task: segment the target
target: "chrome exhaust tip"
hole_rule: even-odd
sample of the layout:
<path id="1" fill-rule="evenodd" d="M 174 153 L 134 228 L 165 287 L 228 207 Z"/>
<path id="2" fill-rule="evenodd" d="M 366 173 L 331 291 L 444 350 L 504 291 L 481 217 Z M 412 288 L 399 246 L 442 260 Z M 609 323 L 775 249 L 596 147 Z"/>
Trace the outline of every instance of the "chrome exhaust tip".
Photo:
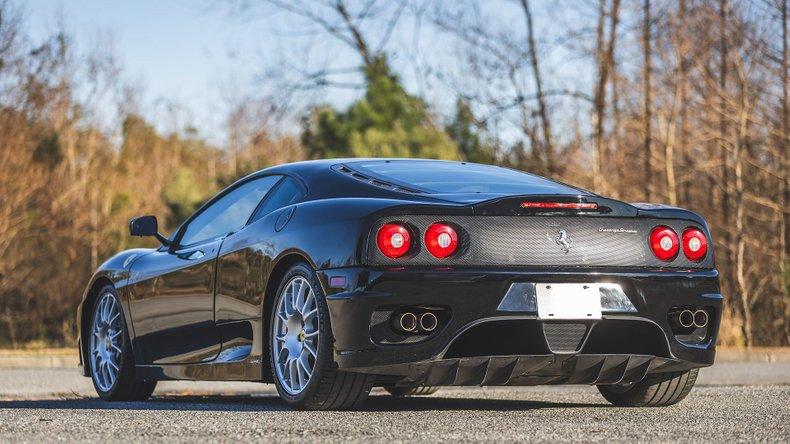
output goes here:
<path id="1" fill-rule="evenodd" d="M 410 312 L 406 312 L 400 315 L 399 321 L 399 325 L 402 330 L 408 332 L 413 332 L 417 327 L 417 319 L 416 315 Z"/>
<path id="2" fill-rule="evenodd" d="M 709 319 L 708 314 L 705 310 L 699 309 L 694 312 L 693 321 L 694 326 L 698 328 L 707 327 Z"/>
<path id="3" fill-rule="evenodd" d="M 678 321 L 681 326 L 685 328 L 689 328 L 695 326 L 695 313 L 688 309 L 684 309 L 679 313 L 678 317 Z"/>
<path id="4" fill-rule="evenodd" d="M 436 315 L 430 312 L 426 312 L 421 315 L 419 320 L 420 328 L 426 332 L 430 332 L 436 329 L 438 322 Z"/>

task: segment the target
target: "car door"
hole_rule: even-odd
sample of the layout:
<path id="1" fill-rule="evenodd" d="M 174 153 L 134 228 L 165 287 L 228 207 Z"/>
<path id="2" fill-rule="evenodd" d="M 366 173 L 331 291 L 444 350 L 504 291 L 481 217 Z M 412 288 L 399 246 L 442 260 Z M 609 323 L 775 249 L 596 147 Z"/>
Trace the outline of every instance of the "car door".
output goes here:
<path id="1" fill-rule="evenodd" d="M 222 246 L 222 251 L 218 259 L 215 304 L 215 318 L 218 323 L 239 321 L 260 318 L 259 308 L 263 297 L 263 289 L 259 286 L 266 281 L 260 278 L 260 274 L 268 264 L 262 262 L 261 245 L 257 244 L 249 245 L 247 240 L 243 239 L 245 232 L 228 238 Z M 291 177 L 284 177 L 269 193 L 250 219 L 250 224 L 282 208 L 298 202 L 305 196 L 307 190 L 300 182 Z M 277 228 L 273 218 L 270 224 L 259 233 L 273 232 L 282 228 Z M 287 222 L 289 216 L 293 213 L 294 207 L 285 217 L 279 217 L 275 220 Z M 265 235 L 259 241 L 265 243 L 269 242 Z"/>
<path id="2" fill-rule="evenodd" d="M 129 292 L 130 309 L 135 337 L 134 348 L 138 364 L 178 364 L 204 362 L 215 358 L 221 347 L 221 338 L 214 319 L 214 299 L 217 259 L 222 243 L 226 236 L 244 228 L 252 213 L 272 187 L 280 180 L 282 176 L 272 175 L 247 180 L 226 190 L 196 212 L 178 231 L 171 246 L 141 257 L 132 264 Z"/>

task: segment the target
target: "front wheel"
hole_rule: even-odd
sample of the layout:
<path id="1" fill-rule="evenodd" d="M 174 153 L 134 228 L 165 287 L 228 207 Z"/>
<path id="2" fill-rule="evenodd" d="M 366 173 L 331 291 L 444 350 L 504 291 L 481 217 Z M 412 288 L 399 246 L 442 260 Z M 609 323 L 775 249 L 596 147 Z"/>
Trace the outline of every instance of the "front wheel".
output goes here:
<path id="1" fill-rule="evenodd" d="M 280 284 L 270 317 L 270 363 L 276 387 L 281 398 L 289 405 L 295 408 L 317 410 L 356 408 L 365 401 L 376 378 L 371 375 L 339 371 L 333 357 L 333 342 L 328 309 L 323 292 L 314 271 L 308 266 L 300 263 L 293 266 L 285 275 Z"/>
<path id="2" fill-rule="evenodd" d="M 148 399 L 156 386 L 156 381 L 138 381 L 135 376 L 135 363 L 120 301 L 113 286 L 107 285 L 100 292 L 93 310 L 89 343 L 89 362 L 92 381 L 96 391 L 100 398 L 109 401 L 136 401 Z"/>
<path id="3" fill-rule="evenodd" d="M 623 385 L 599 385 L 598 389 L 605 399 L 616 406 L 629 407 L 647 407 L 672 405 L 684 399 L 694 386 L 698 373 L 698 368 L 682 372 L 671 372 L 652 374 L 647 375 L 642 381 Z"/>

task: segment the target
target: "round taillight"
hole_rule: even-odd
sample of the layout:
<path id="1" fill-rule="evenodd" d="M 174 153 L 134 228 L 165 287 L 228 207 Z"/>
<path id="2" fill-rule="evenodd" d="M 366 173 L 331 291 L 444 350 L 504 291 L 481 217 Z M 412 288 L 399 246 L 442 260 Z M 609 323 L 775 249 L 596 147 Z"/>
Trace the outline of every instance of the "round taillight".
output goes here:
<path id="1" fill-rule="evenodd" d="M 691 227 L 684 230 L 682 237 L 682 243 L 684 255 L 690 260 L 695 262 L 700 261 L 706 256 L 708 247 L 708 242 L 706 237 L 702 231 L 696 228 Z"/>
<path id="2" fill-rule="evenodd" d="M 670 261 L 677 256 L 679 249 L 679 240 L 675 231 L 668 227 L 664 226 L 656 226 L 650 233 L 649 240 L 651 248 L 654 254 L 659 260 L 666 261 Z"/>
<path id="3" fill-rule="evenodd" d="M 393 223 L 386 223 L 378 230 L 377 237 L 377 244 L 380 251 L 386 256 L 394 259 L 404 256 L 409 250 L 411 246 L 411 236 L 407 228 L 401 224 Z"/>
<path id="4" fill-rule="evenodd" d="M 451 225 L 439 222 L 429 226 L 425 234 L 425 244 L 427 249 L 434 257 L 441 258 L 445 258 L 453 254 L 458 249 L 458 236 L 456 231 Z"/>

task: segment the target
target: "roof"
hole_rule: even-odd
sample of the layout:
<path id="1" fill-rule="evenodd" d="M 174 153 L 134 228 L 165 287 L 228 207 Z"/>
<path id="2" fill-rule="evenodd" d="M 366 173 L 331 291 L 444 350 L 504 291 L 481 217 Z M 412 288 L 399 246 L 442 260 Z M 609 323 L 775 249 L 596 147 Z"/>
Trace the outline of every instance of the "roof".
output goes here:
<path id="1" fill-rule="evenodd" d="M 304 161 L 275 166 L 255 173 L 285 173 L 299 176 L 307 183 L 309 188 L 321 188 L 321 197 L 326 198 L 336 191 L 338 195 L 347 196 L 349 192 L 348 179 L 367 184 L 365 195 L 375 194 L 375 188 L 388 197 L 394 192 L 400 195 L 409 195 L 417 199 L 441 200 L 459 203 L 473 203 L 511 195 L 561 195 L 590 196 L 590 192 L 539 176 L 510 168 L 467 162 L 424 159 L 366 158 L 342 158 Z M 315 181 L 316 187 L 310 186 Z"/>

